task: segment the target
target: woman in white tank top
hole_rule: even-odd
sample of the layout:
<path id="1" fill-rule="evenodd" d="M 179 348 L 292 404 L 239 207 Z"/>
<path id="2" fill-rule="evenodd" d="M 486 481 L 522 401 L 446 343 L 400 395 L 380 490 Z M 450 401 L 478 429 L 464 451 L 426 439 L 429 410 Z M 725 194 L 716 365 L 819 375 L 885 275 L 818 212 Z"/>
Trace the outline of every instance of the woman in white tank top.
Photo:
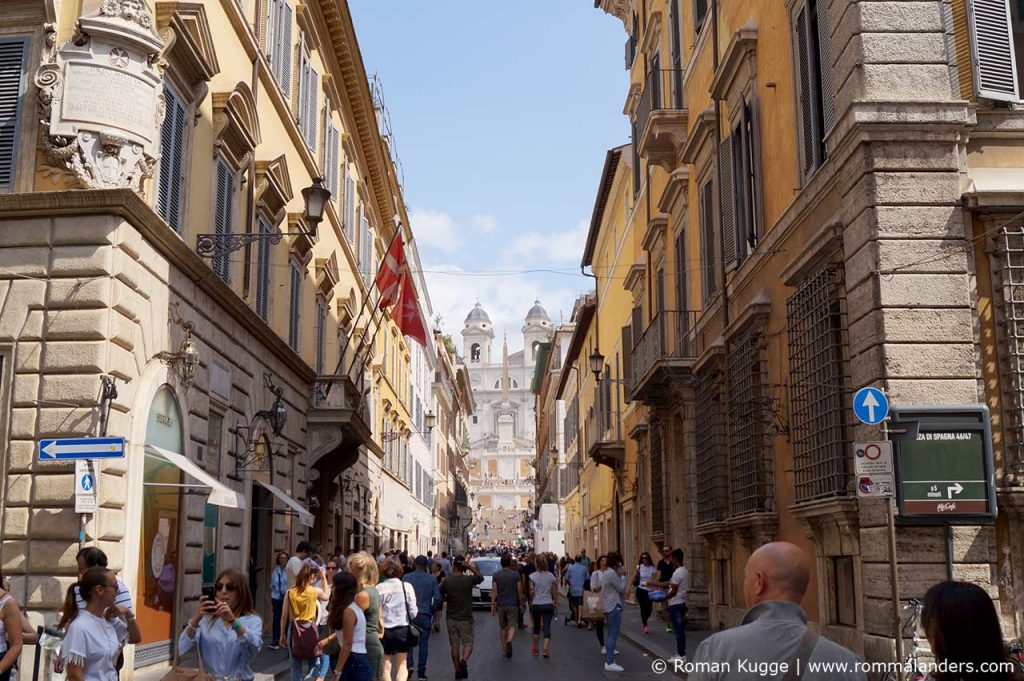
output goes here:
<path id="1" fill-rule="evenodd" d="M 321 641 L 322 645 L 332 638 L 338 638 L 340 645 L 340 653 L 334 672 L 340 674 L 341 681 L 372 681 L 372 671 L 366 648 L 366 622 L 364 614 L 355 602 L 358 586 L 354 576 L 347 572 L 340 572 L 334 575 L 332 595 L 328 610 L 328 625 L 332 630 L 331 636 Z"/>

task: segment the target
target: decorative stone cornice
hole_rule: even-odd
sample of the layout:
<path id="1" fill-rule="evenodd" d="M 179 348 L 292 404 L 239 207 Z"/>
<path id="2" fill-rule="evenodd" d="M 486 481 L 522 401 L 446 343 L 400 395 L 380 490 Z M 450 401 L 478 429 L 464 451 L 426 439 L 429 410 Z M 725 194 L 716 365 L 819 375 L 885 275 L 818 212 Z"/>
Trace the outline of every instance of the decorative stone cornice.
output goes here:
<path id="1" fill-rule="evenodd" d="M 682 166 L 672 171 L 658 204 L 660 212 L 676 215 L 688 206 L 688 190 L 689 170 L 688 166 Z"/>
<path id="2" fill-rule="evenodd" d="M 212 35 L 204 6 L 200 3 L 177 0 L 167 0 L 156 3 L 156 25 L 165 44 L 161 57 L 165 59 L 173 59 L 186 80 L 193 85 L 211 80 L 220 70 Z"/>
<path id="3" fill-rule="evenodd" d="M 324 298 L 329 300 L 334 288 L 340 280 L 339 270 L 336 252 L 332 252 L 329 258 L 317 258 L 315 265 L 318 291 Z"/>
<path id="4" fill-rule="evenodd" d="M 644 35 L 641 44 L 641 51 L 650 54 L 657 49 L 657 42 L 660 38 L 663 21 L 661 10 L 655 10 L 649 13 L 646 23 Z"/>
<path id="5" fill-rule="evenodd" d="M 665 213 L 659 213 L 651 217 L 644 235 L 642 244 L 644 251 L 653 252 L 659 245 L 663 246 L 670 216 Z"/>
<path id="6" fill-rule="evenodd" d="M 600 9 L 609 14 L 614 16 L 623 22 L 624 29 L 628 31 L 628 22 L 632 4 L 632 0 L 595 0 L 595 7 Z"/>
<path id="7" fill-rule="evenodd" d="M 301 234 L 295 237 L 291 245 L 291 255 L 304 267 L 308 265 L 312 257 L 312 249 L 317 240 L 316 234 L 310 230 L 308 223 L 305 220 L 301 213 L 289 213 L 287 231 L 291 233 Z"/>
<path id="8" fill-rule="evenodd" d="M 226 156 L 232 165 L 238 170 L 248 164 L 249 158 L 261 140 L 257 110 L 253 93 L 247 84 L 240 81 L 231 92 L 218 92 L 213 94 L 214 125 L 215 139 L 214 147 Z"/>
<path id="9" fill-rule="evenodd" d="M 700 151 L 709 140 L 713 140 L 716 135 L 713 110 L 709 108 L 704 110 L 697 116 L 696 121 L 687 137 L 680 154 L 682 162 L 688 164 L 694 164 Z"/>
<path id="10" fill-rule="evenodd" d="M 745 26 L 735 32 L 725 50 L 718 68 L 713 77 L 711 85 L 711 94 L 714 99 L 721 100 L 725 98 L 727 92 L 738 74 L 745 60 L 749 59 L 752 65 L 754 62 L 758 33 L 757 29 L 751 26 Z"/>
<path id="11" fill-rule="evenodd" d="M 282 155 L 271 161 L 256 161 L 255 166 L 256 183 L 254 190 L 254 198 L 257 204 L 263 207 L 275 226 L 283 219 L 287 204 L 293 197 L 292 183 L 288 172 L 286 156 Z"/>
<path id="12" fill-rule="evenodd" d="M 634 263 L 630 268 L 624 281 L 624 289 L 631 291 L 636 291 L 638 287 L 642 288 L 644 284 L 646 272 L 646 265 L 643 263 Z"/>
<path id="13" fill-rule="evenodd" d="M 623 108 L 623 114 L 631 119 L 633 118 L 640 100 L 642 89 L 641 83 L 633 82 L 630 85 Z"/>

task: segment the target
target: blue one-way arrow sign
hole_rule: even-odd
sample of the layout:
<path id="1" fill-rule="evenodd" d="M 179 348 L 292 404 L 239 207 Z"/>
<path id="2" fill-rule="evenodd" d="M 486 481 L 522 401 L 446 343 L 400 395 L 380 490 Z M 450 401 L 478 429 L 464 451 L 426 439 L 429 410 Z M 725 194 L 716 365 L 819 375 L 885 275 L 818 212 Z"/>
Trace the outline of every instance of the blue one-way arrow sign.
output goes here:
<path id="1" fill-rule="evenodd" d="M 856 417 L 862 422 L 868 425 L 876 425 L 885 420 L 889 412 L 889 403 L 884 393 L 874 387 L 866 387 L 857 391 L 854 396 L 853 406 Z"/>
<path id="2" fill-rule="evenodd" d="M 111 437 L 107 438 L 79 438 L 39 440 L 39 461 L 87 459 L 114 458 L 125 458 L 125 439 L 121 437 Z"/>

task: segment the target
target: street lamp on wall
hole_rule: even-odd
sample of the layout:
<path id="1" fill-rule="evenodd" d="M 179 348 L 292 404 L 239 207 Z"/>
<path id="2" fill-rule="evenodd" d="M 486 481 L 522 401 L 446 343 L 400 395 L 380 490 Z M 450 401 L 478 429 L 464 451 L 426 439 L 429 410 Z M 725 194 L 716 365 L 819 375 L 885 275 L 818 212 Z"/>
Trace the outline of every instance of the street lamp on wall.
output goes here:
<path id="1" fill-rule="evenodd" d="M 181 322 L 181 326 L 185 331 L 185 337 L 182 341 L 177 352 L 161 352 L 156 357 L 169 366 L 175 368 L 183 387 L 188 389 L 192 383 L 197 369 L 200 363 L 199 354 L 192 340 L 192 332 L 194 327 L 191 322 Z"/>
<path id="2" fill-rule="evenodd" d="M 589 363 L 591 372 L 595 375 L 595 380 L 600 380 L 604 367 L 605 357 L 600 353 L 599 349 L 595 349 L 589 357 Z"/>
<path id="3" fill-rule="evenodd" d="M 307 236 L 306 232 L 249 232 L 240 234 L 206 233 L 197 235 L 196 252 L 200 257 L 221 258 L 250 244 L 265 241 L 275 245 L 279 243 L 284 236 Z M 302 190 L 305 203 L 303 216 L 310 226 L 311 230 L 310 236 L 316 237 L 317 227 L 322 220 L 325 207 L 331 195 L 330 191 L 323 186 L 323 178 L 315 177 L 311 186 Z"/>
<path id="4" fill-rule="evenodd" d="M 280 436 L 283 431 L 287 421 L 287 408 L 282 398 L 283 388 L 276 386 L 272 381 L 268 372 L 264 377 L 265 386 L 276 398 L 269 409 L 257 411 L 249 425 L 240 425 L 236 427 L 236 432 L 245 431 L 245 450 L 242 457 L 236 461 L 236 473 L 250 469 L 246 467 L 254 464 L 254 470 L 262 469 L 265 456 L 268 452 L 260 448 L 260 438 L 253 437 L 256 419 L 263 419 L 268 423 L 275 438 Z M 274 452 L 270 452 L 272 457 Z"/>

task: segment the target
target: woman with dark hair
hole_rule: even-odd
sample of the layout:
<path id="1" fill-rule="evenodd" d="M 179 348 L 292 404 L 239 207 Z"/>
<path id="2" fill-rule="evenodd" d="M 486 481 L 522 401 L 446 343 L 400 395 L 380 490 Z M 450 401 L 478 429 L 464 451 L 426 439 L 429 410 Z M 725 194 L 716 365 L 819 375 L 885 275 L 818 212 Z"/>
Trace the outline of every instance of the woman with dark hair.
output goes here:
<path id="1" fill-rule="evenodd" d="M 988 681 L 1009 681 L 1014 678 L 1009 664 L 999 667 L 985 663 L 1006 663 L 1008 657 L 995 605 L 985 590 L 975 584 L 957 581 L 945 581 L 932 586 L 925 594 L 921 618 L 921 624 L 930 644 L 938 668 L 931 676 L 937 681 L 957 681 L 961 679 L 984 679 Z M 969 663 L 975 671 L 969 674 L 951 670 L 964 668 Z M 986 664 L 986 671 L 980 671 L 982 664 Z"/>
<path id="2" fill-rule="evenodd" d="M 69 681 L 116 681 L 117 675 L 115 664 L 125 640 L 132 643 L 141 642 L 141 633 L 134 615 L 130 610 L 115 605 L 118 586 L 114 573 L 108 569 L 96 567 L 88 570 L 68 589 L 59 626 L 67 630 L 60 649 Z M 85 609 L 79 611 L 75 596 L 76 588 L 86 603 Z"/>
<path id="3" fill-rule="evenodd" d="M 281 637 L 279 645 L 283 647 L 287 645 L 291 656 L 291 681 L 302 681 L 304 676 L 311 671 L 316 670 L 316 681 L 325 681 L 329 660 L 326 655 L 317 655 L 310 658 L 304 657 L 306 651 L 297 651 L 294 636 L 289 640 L 290 633 L 288 626 L 290 620 L 295 620 L 300 633 L 311 627 L 315 636 L 319 614 L 317 602 L 329 600 L 325 591 L 313 585 L 314 579 L 319 578 L 321 583 L 326 581 L 323 570 L 312 563 L 305 562 L 299 572 L 294 586 L 287 591 L 281 618 Z"/>
<path id="4" fill-rule="evenodd" d="M 225 678 L 237 681 L 249 681 L 254 678 L 252 663 L 262 648 L 262 620 L 255 612 L 253 600 L 247 577 L 238 570 L 224 569 L 215 580 L 216 595 L 214 599 L 200 598 L 199 608 L 179 638 L 178 645 L 178 654 L 183 655 L 197 645 L 206 671 L 218 679 Z"/>
<path id="5" fill-rule="evenodd" d="M 648 582 L 656 581 L 654 577 L 657 571 L 651 556 L 648 552 L 642 552 L 634 579 L 635 593 L 639 604 L 644 634 L 649 634 L 648 622 L 653 610 L 653 604 L 649 597 Z"/>
<path id="6" fill-rule="evenodd" d="M 333 671 L 336 675 L 340 673 L 340 681 L 373 681 L 373 671 L 367 653 L 367 631 L 365 614 L 356 602 L 357 591 L 360 592 L 358 580 L 349 572 L 338 572 L 333 579 L 332 596 L 328 610 L 328 625 L 332 632 L 321 644 L 325 646 L 329 639 L 338 639 L 340 644 L 340 653 Z"/>
<path id="7" fill-rule="evenodd" d="M 602 555 L 590 563 L 591 572 L 589 581 L 590 589 L 593 593 L 600 593 L 602 575 L 607 566 L 607 555 Z M 600 643 L 602 656 L 606 653 L 605 644 L 605 623 L 603 618 L 592 623 L 595 630 L 598 641 Z M 615 651 L 617 655 L 620 651 Z"/>

